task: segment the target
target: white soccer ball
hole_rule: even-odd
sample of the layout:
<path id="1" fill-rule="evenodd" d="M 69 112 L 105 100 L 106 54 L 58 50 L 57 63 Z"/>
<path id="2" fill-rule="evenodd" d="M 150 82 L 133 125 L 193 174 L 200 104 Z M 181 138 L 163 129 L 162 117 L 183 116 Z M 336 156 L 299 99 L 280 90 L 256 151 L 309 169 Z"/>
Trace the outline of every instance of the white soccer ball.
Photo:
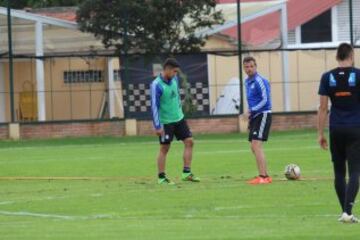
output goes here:
<path id="1" fill-rule="evenodd" d="M 286 166 L 285 171 L 284 173 L 286 178 L 289 180 L 296 180 L 300 179 L 301 173 L 300 167 L 295 164 L 290 164 Z"/>

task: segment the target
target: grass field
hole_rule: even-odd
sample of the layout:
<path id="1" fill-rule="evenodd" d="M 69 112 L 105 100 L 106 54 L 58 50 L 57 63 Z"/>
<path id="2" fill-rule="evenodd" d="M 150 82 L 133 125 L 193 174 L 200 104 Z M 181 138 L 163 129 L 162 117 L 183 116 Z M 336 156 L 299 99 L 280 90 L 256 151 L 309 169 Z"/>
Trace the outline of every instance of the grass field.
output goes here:
<path id="1" fill-rule="evenodd" d="M 271 140 L 265 147 L 271 172 L 275 180 L 274 184 L 263 186 L 248 186 L 245 180 L 256 175 L 255 163 L 249 150 L 245 135 L 234 134 L 228 135 L 209 135 L 196 137 L 193 172 L 202 178 L 202 183 L 183 183 L 179 181 L 182 165 L 182 146 L 179 142 L 173 145 L 168 161 L 168 175 L 179 184 L 175 186 L 160 186 L 156 184 L 156 171 L 155 158 L 158 148 L 157 140 L 151 137 L 139 138 L 92 138 L 42 141 L 0 142 L 0 239 L 158 239 L 262 239 L 360 239 L 360 225 L 344 225 L 336 221 L 340 212 L 332 185 L 332 168 L 327 152 L 321 151 L 317 146 L 315 133 L 310 131 L 273 133 Z M 302 181 L 284 181 L 283 170 L 288 163 L 295 163 L 301 166 L 303 177 Z M 355 207 L 355 213 L 360 208 Z"/>

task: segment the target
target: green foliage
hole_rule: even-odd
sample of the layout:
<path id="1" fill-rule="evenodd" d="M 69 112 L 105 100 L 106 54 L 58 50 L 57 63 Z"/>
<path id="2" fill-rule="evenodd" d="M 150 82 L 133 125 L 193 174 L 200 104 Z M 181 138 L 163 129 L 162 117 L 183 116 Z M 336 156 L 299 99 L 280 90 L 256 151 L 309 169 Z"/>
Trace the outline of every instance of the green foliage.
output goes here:
<path id="1" fill-rule="evenodd" d="M 190 84 L 188 81 L 187 75 L 181 71 L 180 70 L 179 74 L 181 81 L 180 86 L 181 84 L 181 88 L 185 91 L 185 96 L 183 100 L 183 111 L 186 117 L 187 116 L 192 116 L 192 114 L 196 112 L 197 108 L 197 107 L 194 103 L 193 105 L 193 100 L 192 95 L 190 91 Z"/>
<path id="2" fill-rule="evenodd" d="M 18 0 L 14 1 L 8 0 L 0 0 L 0 6 L 5 7 L 7 7 L 8 1 L 10 1 L 10 4 L 11 8 L 20 9 L 21 9 L 28 6 L 28 0 Z"/>
<path id="3" fill-rule="evenodd" d="M 37 8 L 51 7 L 58 6 L 75 6 L 81 3 L 84 0 L 19 0 L 13 1 L 15 0 L 10 0 L 11 7 L 17 9 L 22 9 L 26 7 Z M 7 1 L 9 0 L 0 0 L 0 6 L 4 6 L 5 8 L 7 5 Z"/>
<path id="4" fill-rule="evenodd" d="M 223 23 L 223 17 L 221 11 L 215 11 L 217 0 L 179 0 L 175 1 L 163 0 L 124 0 L 120 1 L 110 0 L 86 0 L 81 4 L 77 14 L 77 19 L 81 30 L 85 32 L 90 32 L 101 39 L 106 47 L 116 47 L 119 53 L 137 53 L 154 54 L 165 53 L 190 52 L 199 51 L 201 47 L 205 44 L 205 38 L 194 35 L 196 30 Z"/>

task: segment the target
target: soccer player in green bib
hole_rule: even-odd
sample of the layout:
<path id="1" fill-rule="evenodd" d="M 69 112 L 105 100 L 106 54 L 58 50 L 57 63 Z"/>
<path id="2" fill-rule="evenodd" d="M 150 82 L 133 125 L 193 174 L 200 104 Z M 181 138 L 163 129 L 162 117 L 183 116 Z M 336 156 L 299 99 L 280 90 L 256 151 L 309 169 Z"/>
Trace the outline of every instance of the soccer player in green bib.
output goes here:
<path id="1" fill-rule="evenodd" d="M 167 176 L 165 172 L 166 161 L 166 157 L 169 151 L 174 136 L 184 143 L 184 152 L 183 157 L 184 165 L 183 172 L 181 177 L 183 181 L 200 182 L 199 178 L 194 176 L 191 170 L 192 155 L 194 142 L 192 136 L 192 134 L 184 118 L 179 90 L 179 80 L 177 75 L 180 69 L 180 66 L 176 59 L 170 58 L 164 62 L 162 73 L 151 83 L 151 102 L 153 122 L 156 134 L 159 138 L 160 145 L 160 149 L 157 160 L 158 168 L 158 184 L 175 184 Z"/>

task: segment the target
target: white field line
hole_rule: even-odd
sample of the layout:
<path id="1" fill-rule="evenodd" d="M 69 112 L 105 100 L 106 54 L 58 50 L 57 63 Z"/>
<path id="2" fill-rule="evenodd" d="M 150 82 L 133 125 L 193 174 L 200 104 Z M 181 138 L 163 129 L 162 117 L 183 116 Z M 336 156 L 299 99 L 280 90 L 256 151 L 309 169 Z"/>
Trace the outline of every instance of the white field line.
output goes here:
<path id="1" fill-rule="evenodd" d="M 88 193 L 84 194 L 80 194 L 68 196 L 50 196 L 39 198 L 31 198 L 31 201 L 34 202 L 44 201 L 61 200 L 77 197 L 84 197 L 99 198 L 104 196 L 104 194 L 100 193 L 93 193 L 89 194 Z M 0 206 L 3 205 L 9 205 L 21 203 L 30 201 L 26 198 L 16 198 L 18 199 L 5 201 L 0 202 Z M 115 190 L 114 193 L 116 192 Z"/>
<path id="2" fill-rule="evenodd" d="M 187 214 L 182 216 L 172 218 L 151 216 L 133 216 L 125 217 L 117 216 L 106 214 L 99 214 L 87 216 L 77 216 L 63 215 L 42 213 L 38 213 L 23 211 L 16 212 L 6 211 L 0 211 L 0 215 L 7 216 L 30 217 L 43 218 L 48 219 L 71 220 L 90 220 L 103 219 L 136 220 L 177 220 L 185 218 L 200 219 L 263 219 L 269 218 L 273 219 L 273 218 L 277 219 L 282 218 L 289 218 L 289 215 L 285 214 L 279 214 L 281 215 L 273 214 L 239 215 L 216 216 L 206 215 L 197 215 L 195 216 L 191 214 Z M 305 217 L 323 217 L 334 218 L 339 216 L 335 214 L 317 214 L 315 215 L 297 215 L 296 218 Z"/>
<path id="3" fill-rule="evenodd" d="M 24 211 L 15 212 L 7 211 L 0 211 L 0 215 L 11 216 L 33 217 L 44 218 L 48 218 L 66 220 L 86 220 L 99 219 L 110 218 L 114 217 L 112 215 L 104 214 L 100 214 L 88 216 L 71 216 L 54 214 L 40 213 L 36 213 Z"/>
<path id="4" fill-rule="evenodd" d="M 109 147 L 116 146 L 125 146 L 127 147 L 132 146 L 137 147 L 140 145 L 145 145 L 156 146 L 159 144 L 154 136 L 154 141 L 134 142 L 122 143 L 96 144 L 75 144 L 51 146 L 34 146 L 20 147 L 16 147 L 0 148 L 0 152 L 3 151 L 15 150 L 40 149 L 51 149 L 53 148 L 59 150 L 63 148 L 74 148 L 78 149 L 83 148 L 89 148 L 109 146 Z M 219 144 L 224 143 L 224 144 L 231 143 L 248 143 L 247 139 L 241 139 L 239 136 L 239 139 L 211 139 L 203 140 L 199 139 L 199 140 L 195 138 L 196 143 L 215 143 Z M 274 143 L 279 142 L 286 142 L 299 141 L 299 138 L 307 136 L 307 137 L 312 135 L 302 134 L 304 135 L 283 136 L 276 138 L 269 140 Z M 181 143 L 174 141 L 174 143 L 182 144 Z M 314 137 L 314 143 L 316 140 Z M 288 137 L 291 136 L 291 138 Z M 313 138 L 308 138 L 311 139 Z"/>
<path id="5" fill-rule="evenodd" d="M 213 219 L 239 219 L 237 220 L 244 219 L 280 219 L 278 218 L 288 219 L 292 217 L 286 214 L 278 214 L 280 215 L 274 214 L 253 214 L 251 215 L 236 215 L 216 216 L 208 216 L 204 215 L 200 216 L 186 215 L 185 218 L 204 219 L 208 219 L 206 218 Z M 332 218 L 336 218 L 340 216 L 341 215 L 331 214 L 317 214 L 313 215 L 298 215 L 292 218 L 300 218 L 307 217 L 312 218 L 310 217 Z"/>
<path id="6" fill-rule="evenodd" d="M 154 181 L 153 177 L 139 177 L 110 176 L 108 177 L 86 176 L 26 176 L 0 176 L 0 181 L 57 181 L 124 181 L 122 180 L 131 181 L 136 181 L 133 183 L 129 183 L 128 185 L 124 185 L 121 189 L 128 191 L 135 192 L 145 190 L 142 188 L 135 188 L 132 186 L 136 185 L 138 186 L 143 184 L 136 182 L 139 181 L 150 181 L 154 186 L 158 186 Z M 238 187 L 238 183 L 245 183 L 250 179 L 244 178 L 232 178 L 232 183 L 227 181 L 226 185 L 222 185 L 221 188 L 229 188 Z M 323 181 L 332 181 L 334 177 L 304 177 L 297 181 L 300 182 Z M 286 177 L 281 177 L 273 179 L 273 182 L 279 183 L 288 182 L 290 181 L 284 178 Z M 209 177 L 206 181 L 204 177 L 204 182 L 214 182 L 221 183 L 222 181 L 218 178 Z M 166 188 L 166 191 L 174 191 L 178 190 L 177 186 L 184 186 L 180 183 L 172 187 Z M 146 191 L 156 192 L 162 187 L 151 189 L 147 188 Z M 207 189 L 210 187 L 207 185 L 199 185 L 198 187 L 201 189 Z M 178 178 L 174 178 L 179 182 L 181 181 Z M 94 197 L 101 197 L 99 196 L 91 196 Z M 149 186 L 148 184 L 143 186 Z M 43 199 L 46 200 L 51 200 L 49 199 Z"/>
<path id="7" fill-rule="evenodd" d="M 264 150 L 266 152 L 289 151 L 313 150 L 320 150 L 320 147 L 316 145 L 307 145 L 309 146 L 289 147 L 265 147 Z M 201 155 L 227 154 L 240 153 L 249 153 L 252 151 L 248 148 L 244 149 L 224 150 L 216 150 L 212 151 L 210 150 L 204 151 L 200 151 L 194 150 L 194 156 Z M 0 165 L 3 164 L 15 164 L 24 162 L 28 163 L 33 162 L 52 162 L 55 160 L 50 158 L 46 155 L 42 156 L 39 156 L 35 159 L 14 159 L 10 160 L 0 161 Z M 76 157 L 72 157 L 71 160 L 73 161 L 82 160 L 80 161 L 98 160 L 102 160 L 105 158 L 102 156 L 89 156 L 85 157 L 80 156 Z M 116 160 L 125 160 L 123 159 L 129 160 L 138 159 L 139 157 L 134 153 L 122 153 L 120 157 Z M 178 156 L 183 154 L 181 149 L 178 151 L 174 151 L 170 153 L 173 155 Z M 56 159 L 56 161 L 69 161 L 65 158 L 63 159 Z M 153 158 L 155 155 L 153 156 L 147 156 Z"/>
<path id="8" fill-rule="evenodd" d="M 1 203 L 0 201 L 0 205 L 10 205 L 16 203 L 15 201 L 2 201 Z"/>
<path id="9" fill-rule="evenodd" d="M 273 207 L 273 205 L 269 206 L 263 206 L 245 205 L 239 205 L 237 206 L 222 206 L 216 207 L 215 206 L 214 211 L 223 211 L 240 209 L 244 209 L 261 208 L 269 208 Z M 318 203 L 300 204 L 290 204 L 282 205 L 282 208 L 287 208 L 300 207 L 298 206 L 304 207 L 321 206 L 328 205 L 328 203 L 324 202 L 322 203 Z"/>
<path id="10" fill-rule="evenodd" d="M 0 165 L 5 165 L 22 163 L 26 163 L 28 164 L 34 162 L 43 162 L 41 163 L 48 162 L 54 162 L 69 161 L 69 159 L 67 158 L 57 159 L 59 158 L 49 158 L 49 156 L 43 155 L 39 156 L 36 156 L 38 157 L 31 159 L 27 159 L 26 156 L 21 156 L 24 158 L 17 159 L 13 159 L 7 160 L 9 159 L 1 160 L 0 161 Z M 104 157 L 100 156 L 88 156 L 86 157 L 73 157 L 72 156 L 71 161 L 75 161 L 79 160 L 83 161 L 96 160 L 104 160 Z M 137 156 L 131 155 L 129 154 L 128 156 L 123 154 L 120 157 L 128 159 L 129 157 L 131 158 L 135 158 Z M 116 159 L 119 160 L 125 160 L 123 159 Z"/>
<path id="11" fill-rule="evenodd" d="M 67 198 L 64 196 L 57 197 L 51 196 L 47 196 L 49 197 L 37 198 L 32 198 L 31 201 L 33 202 L 42 201 L 57 200 L 63 199 Z M 4 201 L 0 202 L 0 205 L 10 205 L 25 202 L 29 201 L 29 199 L 23 198 L 18 198 L 15 200 Z"/>
<path id="12" fill-rule="evenodd" d="M 265 152 L 272 151 L 298 151 L 308 149 L 320 149 L 321 148 L 315 145 L 308 145 L 310 146 L 292 147 L 274 148 L 269 148 L 271 147 L 266 148 L 265 146 L 264 150 Z M 236 150 L 224 150 L 206 151 L 194 151 L 194 154 L 217 154 L 232 153 L 251 152 L 251 150 L 249 149 L 240 149 Z"/>

